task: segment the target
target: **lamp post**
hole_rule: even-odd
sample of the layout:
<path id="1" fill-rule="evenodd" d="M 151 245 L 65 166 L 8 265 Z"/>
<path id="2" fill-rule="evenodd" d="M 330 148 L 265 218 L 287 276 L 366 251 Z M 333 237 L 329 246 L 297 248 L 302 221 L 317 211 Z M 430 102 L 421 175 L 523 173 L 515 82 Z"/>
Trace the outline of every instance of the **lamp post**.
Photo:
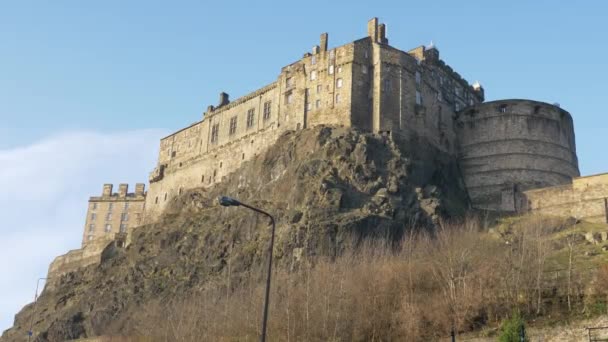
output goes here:
<path id="1" fill-rule="evenodd" d="M 260 338 L 261 342 L 266 342 L 266 332 L 267 328 L 268 312 L 270 289 L 271 278 L 272 262 L 273 248 L 275 232 L 275 220 L 273 216 L 266 212 L 260 209 L 251 206 L 241 202 L 231 197 L 222 196 L 218 198 L 219 204 L 223 206 L 242 206 L 252 210 L 269 217 L 272 227 L 270 244 L 269 249 L 269 256 L 267 270 L 267 278 L 266 283 L 262 325 L 262 330 Z"/>
<path id="2" fill-rule="evenodd" d="M 37 284 L 35 293 L 33 310 L 31 315 L 29 328 L 28 333 L 28 342 L 30 341 L 33 334 L 32 327 L 33 329 L 33 322 L 36 311 L 37 302 L 38 294 L 39 284 L 41 280 L 47 280 L 47 278 L 40 278 L 37 280 Z"/>

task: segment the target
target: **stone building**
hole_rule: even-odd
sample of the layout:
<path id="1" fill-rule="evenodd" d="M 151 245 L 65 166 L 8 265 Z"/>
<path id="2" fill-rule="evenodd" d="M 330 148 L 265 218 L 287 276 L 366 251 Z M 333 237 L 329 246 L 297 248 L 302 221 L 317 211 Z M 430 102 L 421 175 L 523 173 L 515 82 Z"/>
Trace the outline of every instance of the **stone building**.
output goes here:
<path id="1" fill-rule="evenodd" d="M 88 265 L 99 263 L 101 259 L 103 251 L 110 247 L 124 247 L 130 240 L 132 229 L 142 224 L 146 198 L 145 184 L 139 182 L 135 187 L 135 193 L 128 193 L 128 184 L 119 184 L 118 193 L 113 193 L 113 184 L 104 184 L 101 196 L 93 196 L 89 199 L 82 240 L 81 248 L 73 250 L 54 259 L 50 265 L 47 277 L 52 279 L 69 272 Z"/>
<path id="2" fill-rule="evenodd" d="M 452 119 L 461 108 L 483 102 L 484 90 L 478 83 L 471 85 L 439 58 L 439 50 L 434 46 L 421 46 L 409 51 L 403 51 L 389 45 L 385 25 L 374 18 L 368 22 L 366 37 L 335 48 L 328 48 L 328 34 L 322 33 L 319 44 L 315 46 L 299 60 L 282 68 L 276 81 L 231 102 L 227 93 L 221 93 L 218 105 L 208 107 L 200 121 L 161 139 L 158 164 L 150 175 L 150 187 L 146 202 L 146 220 L 152 221 L 160 214 L 169 200 L 189 188 L 212 185 L 267 147 L 273 144 L 282 132 L 320 125 L 341 125 L 371 132 L 423 138 L 444 151 L 457 153 L 456 138 Z"/>
<path id="3" fill-rule="evenodd" d="M 123 234 L 127 236 L 131 229 L 141 224 L 143 220 L 144 209 L 145 205 L 145 184 L 137 183 L 135 189 L 135 193 L 128 193 L 128 184 L 120 184 L 118 193 L 113 193 L 113 184 L 104 184 L 101 196 L 94 196 L 90 197 L 88 207 L 82 241 L 82 247 L 86 247 L 90 243 L 101 239 L 110 241 L 115 239 L 116 234 Z"/>

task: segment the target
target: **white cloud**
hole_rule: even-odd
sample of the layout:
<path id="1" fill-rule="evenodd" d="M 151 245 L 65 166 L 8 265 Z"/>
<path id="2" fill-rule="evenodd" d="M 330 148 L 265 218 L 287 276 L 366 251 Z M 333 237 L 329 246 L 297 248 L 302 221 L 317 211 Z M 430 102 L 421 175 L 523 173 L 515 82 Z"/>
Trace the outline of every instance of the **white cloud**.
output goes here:
<path id="1" fill-rule="evenodd" d="M 0 332 L 12 325 L 14 316 L 24 305 L 33 300 L 37 278 L 45 277 L 49 265 L 53 258 L 75 248 L 79 249 L 88 196 L 101 194 L 103 183 L 129 183 L 132 190 L 135 182 L 147 182 L 147 177 L 156 162 L 159 140 L 164 132 L 157 130 L 142 130 L 111 134 L 89 132 L 77 132 L 58 135 L 28 146 L 0 150 L 0 233 L 2 237 L 0 244 L 0 305 Z"/>

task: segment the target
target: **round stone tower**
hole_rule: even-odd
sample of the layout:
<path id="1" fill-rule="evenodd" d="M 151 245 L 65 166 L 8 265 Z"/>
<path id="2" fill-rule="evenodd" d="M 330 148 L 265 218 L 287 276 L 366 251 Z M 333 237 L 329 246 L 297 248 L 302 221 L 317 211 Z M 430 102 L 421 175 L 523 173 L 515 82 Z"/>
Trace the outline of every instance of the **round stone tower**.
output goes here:
<path id="1" fill-rule="evenodd" d="M 576 154 L 574 129 L 571 115 L 557 105 L 528 100 L 511 99 L 481 103 L 464 109 L 458 113 L 455 124 L 460 151 L 459 157 L 461 169 L 473 206 L 480 209 L 507 211 L 518 210 L 516 192 L 530 189 L 558 185 L 571 182 L 572 178 L 579 176 L 578 162 Z"/>

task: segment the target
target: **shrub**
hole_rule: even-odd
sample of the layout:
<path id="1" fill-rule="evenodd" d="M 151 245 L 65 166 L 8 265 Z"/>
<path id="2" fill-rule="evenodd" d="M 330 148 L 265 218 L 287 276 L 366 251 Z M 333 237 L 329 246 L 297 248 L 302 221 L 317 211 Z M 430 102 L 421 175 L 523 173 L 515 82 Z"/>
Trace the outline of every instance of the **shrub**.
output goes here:
<path id="1" fill-rule="evenodd" d="M 499 337 L 499 342 L 520 342 L 521 338 L 522 328 L 525 329 L 525 323 L 519 312 L 515 311 L 511 317 L 502 324 Z M 524 337 L 524 341 L 529 341 L 528 337 Z"/>

